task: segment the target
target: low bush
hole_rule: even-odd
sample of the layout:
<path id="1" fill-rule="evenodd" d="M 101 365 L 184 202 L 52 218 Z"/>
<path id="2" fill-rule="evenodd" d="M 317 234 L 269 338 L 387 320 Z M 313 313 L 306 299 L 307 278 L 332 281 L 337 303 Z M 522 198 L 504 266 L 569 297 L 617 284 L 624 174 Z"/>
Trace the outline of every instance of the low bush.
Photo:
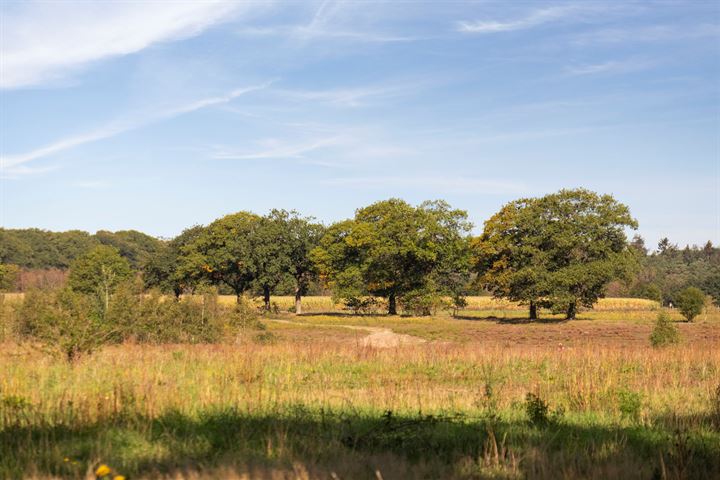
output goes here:
<path id="1" fill-rule="evenodd" d="M 450 302 L 442 296 L 434 292 L 420 291 L 412 292 L 405 295 L 399 300 L 403 311 L 407 314 L 415 316 L 428 316 L 436 314 L 438 310 L 449 309 L 451 306 Z"/>
<path id="2" fill-rule="evenodd" d="M 144 295 L 138 292 L 133 285 L 128 283 L 118 287 L 107 303 L 99 303 L 95 295 L 81 293 L 67 289 L 51 291 L 30 291 L 16 310 L 15 330 L 19 337 L 36 343 L 48 351 L 62 353 L 69 362 L 84 354 L 88 354 L 107 344 L 130 340 L 140 343 L 215 343 L 234 336 L 241 329 L 248 328 L 262 330 L 264 325 L 259 322 L 254 308 L 248 301 L 229 306 L 219 305 L 217 291 L 209 291 L 199 296 L 182 299 L 164 297 L 156 292 Z"/>
<path id="3" fill-rule="evenodd" d="M 650 342 L 652 346 L 658 348 L 679 343 L 680 339 L 679 332 L 677 328 L 671 320 L 666 311 L 662 310 L 658 313 L 655 325 L 650 336 Z"/>

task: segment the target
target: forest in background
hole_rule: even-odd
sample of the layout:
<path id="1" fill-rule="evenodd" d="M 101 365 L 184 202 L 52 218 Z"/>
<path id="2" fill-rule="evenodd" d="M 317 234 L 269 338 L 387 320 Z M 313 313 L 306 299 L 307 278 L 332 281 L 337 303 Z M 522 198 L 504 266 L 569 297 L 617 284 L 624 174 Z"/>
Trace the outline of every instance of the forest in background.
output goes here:
<path id="1" fill-rule="evenodd" d="M 0 290 L 10 292 L 21 292 L 36 288 L 50 288 L 63 286 L 66 280 L 68 268 L 73 261 L 99 244 L 115 247 L 137 273 L 142 274 L 154 258 L 166 252 L 172 240 L 157 238 L 135 230 L 114 231 L 99 231 L 94 234 L 77 230 L 55 232 L 33 228 L 29 229 L 0 229 Z M 613 281 L 607 288 L 606 296 L 644 298 L 661 301 L 665 304 L 673 301 L 678 292 L 690 286 L 699 288 L 712 297 L 716 303 L 720 303 L 720 249 L 709 241 L 703 246 L 691 245 L 680 247 L 664 237 L 655 248 L 646 245 L 642 237 L 636 235 L 630 243 L 640 253 L 641 267 L 630 281 Z M 308 288 L 310 295 L 327 293 L 315 279 Z M 292 294 L 293 284 L 279 285 L 276 294 L 281 295 Z M 471 285 L 468 294 L 484 294 Z M 221 293 L 233 293 L 226 291 L 221 287 Z"/>

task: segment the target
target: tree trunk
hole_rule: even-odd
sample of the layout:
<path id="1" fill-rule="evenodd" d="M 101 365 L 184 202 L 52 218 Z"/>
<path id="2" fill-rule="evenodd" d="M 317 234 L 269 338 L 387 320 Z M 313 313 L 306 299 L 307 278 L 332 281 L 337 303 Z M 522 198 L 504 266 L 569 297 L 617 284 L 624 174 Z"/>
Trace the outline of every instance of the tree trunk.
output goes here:
<path id="1" fill-rule="evenodd" d="M 243 292 L 239 291 L 236 291 L 236 302 L 237 304 L 241 304 L 242 302 Z"/>
<path id="2" fill-rule="evenodd" d="M 575 319 L 577 311 L 576 302 L 571 302 L 568 306 L 566 314 L 566 319 L 569 320 Z"/>
<path id="3" fill-rule="evenodd" d="M 529 307 L 529 319 L 532 320 L 536 320 L 538 319 L 537 308 L 537 304 L 533 301 L 531 301 Z"/>
<path id="4" fill-rule="evenodd" d="M 397 315 L 396 297 L 394 293 L 392 293 L 391 295 L 390 293 L 388 300 L 389 304 L 388 313 L 390 315 Z"/>
<path id="5" fill-rule="evenodd" d="M 270 310 L 270 287 L 268 286 L 263 286 L 263 290 L 264 306 L 265 310 L 269 312 Z"/>
<path id="6" fill-rule="evenodd" d="M 301 300 L 302 296 L 301 293 L 301 289 L 298 287 L 296 287 L 295 292 L 295 314 L 299 316 L 302 312 L 302 305 Z"/>

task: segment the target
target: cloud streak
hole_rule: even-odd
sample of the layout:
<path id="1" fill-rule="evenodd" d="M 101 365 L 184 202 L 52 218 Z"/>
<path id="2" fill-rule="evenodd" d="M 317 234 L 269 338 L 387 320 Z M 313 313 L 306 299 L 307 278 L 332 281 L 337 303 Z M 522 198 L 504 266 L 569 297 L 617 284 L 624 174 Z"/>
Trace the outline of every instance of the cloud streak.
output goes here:
<path id="1" fill-rule="evenodd" d="M 525 16 L 514 20 L 505 21 L 489 20 L 467 21 L 461 21 L 457 23 L 457 30 L 463 33 L 478 34 L 484 34 L 504 32 L 528 29 L 549 23 L 559 21 L 578 13 L 583 10 L 580 7 L 571 5 L 565 5 L 536 10 Z"/>
<path id="2" fill-rule="evenodd" d="M 226 160 L 247 160 L 270 159 L 279 159 L 302 158 L 304 154 L 328 147 L 337 146 L 347 142 L 342 136 L 334 136 L 296 144 L 288 144 L 272 146 L 262 150 L 251 152 L 237 152 L 224 150 L 220 150 L 212 154 L 212 158 Z M 277 143 L 271 140 L 270 144 Z"/>
<path id="3" fill-rule="evenodd" d="M 108 125 L 96 130 L 57 141 L 42 147 L 20 154 L 0 156 L 0 168 L 10 173 L 19 174 L 24 171 L 17 166 L 89 143 L 113 137 L 122 133 L 137 129 L 157 122 L 206 108 L 227 103 L 242 95 L 269 87 L 271 81 L 260 85 L 238 88 L 220 96 L 209 97 L 191 102 L 186 104 L 155 112 L 146 116 L 138 117 Z"/>
<path id="4" fill-rule="evenodd" d="M 160 42 L 172 41 L 197 35 L 216 24 L 227 20 L 257 4 L 250 2 L 230 2 L 219 0 L 209 0 L 201 2 L 105 2 L 99 3 L 77 2 L 29 2 L 3 12 L 2 39 L 0 43 L 1 72 L 0 77 L 0 88 L 7 89 L 42 84 L 56 80 L 87 64 L 107 58 L 135 53 Z"/>
<path id="5" fill-rule="evenodd" d="M 574 76 L 583 76 L 603 74 L 615 74 L 630 73 L 645 70 L 656 65 L 656 63 L 644 60 L 630 59 L 631 60 L 611 61 L 575 66 L 570 66 L 565 68 L 565 73 Z"/>

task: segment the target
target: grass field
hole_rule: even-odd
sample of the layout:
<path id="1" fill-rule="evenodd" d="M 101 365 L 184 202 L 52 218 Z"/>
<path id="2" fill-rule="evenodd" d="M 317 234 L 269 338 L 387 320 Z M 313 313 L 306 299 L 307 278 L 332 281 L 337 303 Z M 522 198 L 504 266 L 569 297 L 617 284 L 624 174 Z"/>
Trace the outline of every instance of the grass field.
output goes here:
<path id="1" fill-rule="evenodd" d="M 714 309 L 692 324 L 678 323 L 684 343 L 666 349 L 652 349 L 647 341 L 658 306 L 633 300 L 607 299 L 597 310 L 582 312 L 578 320 L 525 323 L 519 307 L 479 297 L 456 319 L 444 315 L 432 318 L 355 316 L 327 307 L 329 298 L 306 299 L 307 315 L 281 314 L 265 319 L 266 331 L 251 331 L 223 345 L 115 345 L 73 364 L 49 357 L 26 345 L 5 342 L 0 353 L 0 478 L 94 478 L 93 471 L 102 463 L 128 478 L 547 478 L 720 478 L 720 315 Z M 367 343 L 368 334 L 377 331 L 411 335 L 418 341 L 383 349 Z"/>

